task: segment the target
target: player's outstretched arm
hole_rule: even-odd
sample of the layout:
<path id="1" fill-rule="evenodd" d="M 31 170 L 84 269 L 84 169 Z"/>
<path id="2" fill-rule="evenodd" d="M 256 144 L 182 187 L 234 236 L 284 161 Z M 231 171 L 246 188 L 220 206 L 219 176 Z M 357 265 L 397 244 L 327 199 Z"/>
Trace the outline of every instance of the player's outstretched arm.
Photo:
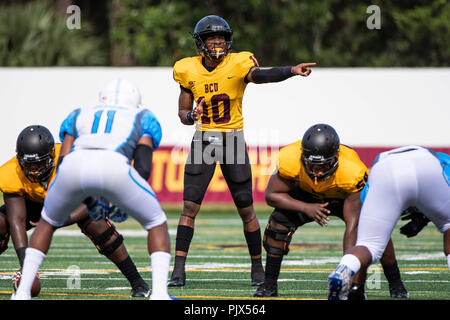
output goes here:
<path id="1" fill-rule="evenodd" d="M 264 83 L 279 82 L 287 79 L 293 76 L 300 75 L 306 77 L 312 72 L 311 67 L 317 64 L 313 62 L 311 63 L 302 63 L 295 66 L 273 67 L 268 68 L 256 67 L 252 68 L 246 77 L 246 81 L 249 82 L 258 83 L 256 84 Z"/>

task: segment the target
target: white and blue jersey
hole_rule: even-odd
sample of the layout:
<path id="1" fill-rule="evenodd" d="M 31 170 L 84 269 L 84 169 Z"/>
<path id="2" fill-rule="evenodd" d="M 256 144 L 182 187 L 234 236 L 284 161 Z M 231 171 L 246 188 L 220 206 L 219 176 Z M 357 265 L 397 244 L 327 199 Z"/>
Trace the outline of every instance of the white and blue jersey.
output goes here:
<path id="1" fill-rule="evenodd" d="M 100 104 L 91 108 L 80 108 L 73 111 L 62 123 L 59 134 L 62 142 L 62 150 L 66 152 L 72 148 L 59 163 L 57 173 L 48 190 L 40 218 L 56 228 L 64 225 L 71 212 L 80 207 L 87 197 L 96 196 L 106 198 L 121 210 L 134 218 L 148 231 L 158 227 L 156 231 L 148 233 L 147 245 L 152 265 L 152 287 L 151 300 L 170 300 L 167 290 L 168 271 L 170 266 L 169 239 L 166 222 L 167 218 L 146 178 L 142 177 L 131 164 L 137 144 L 141 140 L 149 141 L 147 136 L 152 139 L 154 150 L 159 146 L 161 139 L 161 127 L 153 113 L 146 109 L 140 108 L 141 99 L 139 91 L 135 85 L 126 79 L 119 78 L 109 82 L 99 93 Z M 24 276 L 14 299 L 29 299 L 32 285 L 37 271 L 45 254 L 37 250 L 27 252 L 24 267 Z M 150 156 L 146 161 L 151 161 Z M 50 242 L 51 233 L 48 238 Z"/>
<path id="2" fill-rule="evenodd" d="M 63 122 L 60 129 L 59 136 L 62 142 L 66 133 L 71 135 L 76 139 L 73 146 L 73 150 L 88 149 L 99 149 L 115 151 L 121 153 L 131 161 L 138 141 L 142 136 L 149 136 L 153 141 L 154 150 L 158 148 L 162 135 L 161 127 L 158 121 L 154 115 L 150 110 L 142 108 L 129 108 L 118 106 L 99 105 L 92 108 L 80 108 L 73 111 Z"/>
<path id="3" fill-rule="evenodd" d="M 66 133 L 75 138 L 72 152 L 68 153 L 58 168 L 58 172 L 50 187 L 44 202 L 44 207 L 41 215 L 44 220 L 56 227 L 62 226 L 71 212 L 80 205 L 85 198 L 95 195 L 104 197 L 116 205 L 124 212 L 133 217 L 147 230 L 166 222 L 166 217 L 157 199 L 156 195 L 147 181 L 130 165 L 137 143 L 142 136 L 148 136 L 153 139 L 154 150 L 159 146 L 161 138 L 161 126 L 151 111 L 141 108 L 100 105 L 92 108 L 82 108 L 74 110 L 64 121 L 61 126 L 60 135 L 62 142 Z"/>
<path id="4" fill-rule="evenodd" d="M 381 257 L 402 211 L 409 207 L 415 207 L 432 221 L 440 232 L 444 232 L 450 228 L 450 156 L 443 153 L 437 153 L 431 150 L 417 146 L 408 146 L 381 153 L 377 158 L 371 168 L 367 182 L 361 194 L 362 207 L 358 225 L 356 246 L 366 246 L 371 254 L 374 262 Z"/>

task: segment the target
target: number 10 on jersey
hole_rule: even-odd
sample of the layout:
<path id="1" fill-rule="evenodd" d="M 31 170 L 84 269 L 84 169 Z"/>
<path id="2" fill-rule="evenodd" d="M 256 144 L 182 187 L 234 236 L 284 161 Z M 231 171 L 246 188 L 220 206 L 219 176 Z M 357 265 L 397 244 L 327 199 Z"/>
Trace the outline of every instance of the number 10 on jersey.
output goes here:
<path id="1" fill-rule="evenodd" d="M 219 94 L 211 96 L 211 100 L 212 119 L 214 123 L 219 124 L 227 123 L 231 120 L 230 111 L 230 99 L 227 94 L 223 93 L 224 94 Z M 209 105 L 208 107 L 205 101 L 202 118 L 202 124 L 211 124 L 211 119 L 209 115 Z M 223 102 L 223 115 L 220 117 L 219 110 L 219 102 Z M 198 104 L 205 97 L 200 97 L 197 102 Z"/>

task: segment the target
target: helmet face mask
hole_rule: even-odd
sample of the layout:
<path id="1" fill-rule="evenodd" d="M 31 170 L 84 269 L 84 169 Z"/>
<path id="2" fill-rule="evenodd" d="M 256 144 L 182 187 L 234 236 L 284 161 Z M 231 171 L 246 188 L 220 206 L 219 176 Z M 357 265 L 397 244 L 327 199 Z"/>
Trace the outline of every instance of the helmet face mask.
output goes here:
<path id="1" fill-rule="evenodd" d="M 24 175 L 32 182 L 46 182 L 50 177 L 55 167 L 55 163 L 54 160 L 55 156 L 54 141 L 53 137 L 48 129 L 42 126 L 29 126 L 20 133 L 18 138 L 16 147 L 17 159 Z"/>
<path id="2" fill-rule="evenodd" d="M 48 154 L 43 156 L 33 155 L 25 155 L 19 159 L 19 163 L 25 176 L 32 182 L 42 182 L 47 180 L 50 176 L 53 170 L 54 166 L 54 151 L 52 154 Z"/>
<path id="3" fill-rule="evenodd" d="M 306 172 L 311 179 L 317 181 L 324 181 L 331 177 L 337 169 L 338 165 L 338 158 L 340 143 L 339 137 L 336 132 L 331 126 L 324 124 L 318 124 L 313 126 L 306 131 L 302 140 L 302 150 L 301 161 Z"/>
<path id="4" fill-rule="evenodd" d="M 327 159 L 322 156 L 317 156 L 311 155 L 307 157 L 302 156 L 302 160 L 305 170 L 310 177 L 318 180 L 319 181 L 323 181 L 329 178 L 334 172 L 337 168 L 338 162 L 337 155 Z"/>
<path id="5" fill-rule="evenodd" d="M 215 33 L 217 34 L 209 34 L 205 36 L 201 37 L 204 39 L 202 39 L 204 43 L 208 53 L 207 55 L 211 58 L 215 60 L 221 60 L 227 53 L 226 46 L 226 42 L 224 34 L 220 33 Z"/>
<path id="6" fill-rule="evenodd" d="M 223 59 L 231 50 L 232 43 L 233 39 L 233 33 L 231 29 L 226 21 L 220 17 L 212 15 L 203 18 L 197 23 L 192 34 L 196 44 L 199 54 L 203 56 L 211 58 L 212 60 L 219 61 Z M 225 48 L 216 47 L 209 49 L 206 44 L 207 38 L 216 35 L 222 35 L 225 40 Z"/>

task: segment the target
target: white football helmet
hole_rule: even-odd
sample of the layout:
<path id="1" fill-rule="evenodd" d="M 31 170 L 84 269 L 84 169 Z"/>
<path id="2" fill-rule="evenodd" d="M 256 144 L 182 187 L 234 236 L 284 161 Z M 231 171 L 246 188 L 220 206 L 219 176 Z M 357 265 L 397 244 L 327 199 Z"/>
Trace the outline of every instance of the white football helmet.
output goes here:
<path id="1" fill-rule="evenodd" d="M 111 81 L 100 91 L 99 95 L 99 99 L 100 103 L 107 105 L 123 106 L 128 107 L 140 107 L 141 103 L 141 95 L 137 87 L 130 81 L 124 78 L 119 78 Z"/>

